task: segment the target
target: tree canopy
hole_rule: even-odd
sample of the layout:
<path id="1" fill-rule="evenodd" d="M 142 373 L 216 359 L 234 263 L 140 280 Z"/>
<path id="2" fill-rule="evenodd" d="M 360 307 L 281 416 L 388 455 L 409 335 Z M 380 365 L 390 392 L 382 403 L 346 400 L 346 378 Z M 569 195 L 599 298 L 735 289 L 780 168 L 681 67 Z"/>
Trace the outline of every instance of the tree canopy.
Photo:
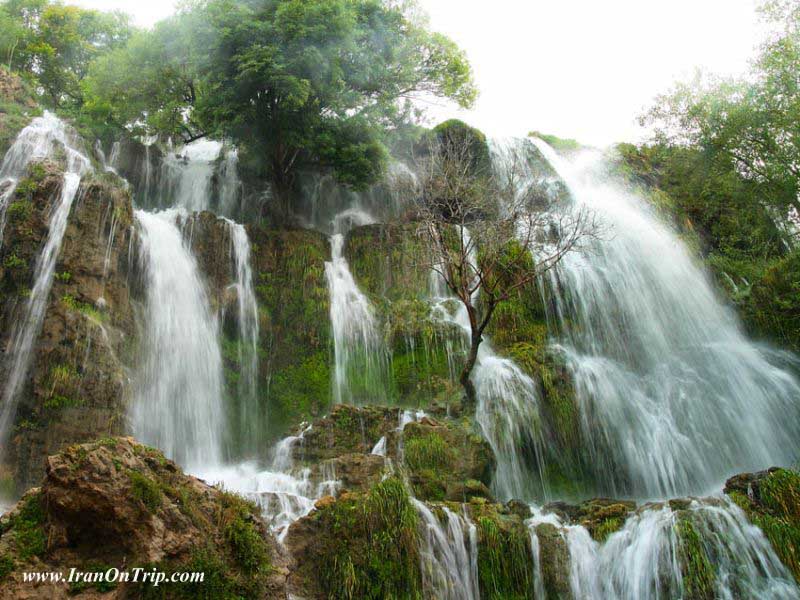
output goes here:
<path id="1" fill-rule="evenodd" d="M 291 189 L 298 172 L 308 168 L 329 168 L 339 181 L 359 189 L 379 179 L 386 161 L 385 132 L 413 120 L 417 109 L 413 99 L 423 96 L 444 97 L 468 107 L 477 96 L 466 57 L 449 38 L 430 31 L 412 4 L 378 0 L 209 0 L 187 4 L 177 16 L 133 37 L 127 46 L 115 50 L 94 63 L 84 84 L 88 110 L 96 119 L 154 134 L 179 135 L 186 141 L 206 135 L 231 139 L 241 147 L 243 160 L 255 173 L 269 177 L 283 196 Z"/>
<path id="2" fill-rule="evenodd" d="M 766 196 L 775 208 L 783 212 L 790 208 L 800 211 L 798 198 L 800 174 L 800 64 L 800 3 L 795 0 L 772 0 L 761 4 L 761 12 L 770 30 L 770 34 L 759 50 L 748 75 L 738 79 L 716 77 L 698 74 L 694 81 L 679 84 L 669 93 L 661 97 L 642 121 L 655 125 L 659 140 L 666 143 L 700 148 L 706 152 L 724 155 L 734 162 L 737 170 L 743 177 L 767 185 L 770 191 Z"/>

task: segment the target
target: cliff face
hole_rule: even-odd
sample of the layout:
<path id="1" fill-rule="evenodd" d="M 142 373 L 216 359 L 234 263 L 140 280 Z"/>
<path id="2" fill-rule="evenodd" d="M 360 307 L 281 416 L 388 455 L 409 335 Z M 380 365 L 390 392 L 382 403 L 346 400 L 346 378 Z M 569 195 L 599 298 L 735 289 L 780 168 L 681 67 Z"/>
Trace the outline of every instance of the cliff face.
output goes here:
<path id="1" fill-rule="evenodd" d="M 129 194 L 116 182 L 102 177 L 84 180 L 74 203 L 58 260 L 41 332 L 35 342 L 30 371 L 22 392 L 10 441 L 7 477 L 13 477 L 17 490 L 23 490 L 39 482 L 45 457 L 56 452 L 65 444 L 94 439 L 100 435 L 125 431 L 124 416 L 130 394 L 129 378 L 125 366 L 135 331 L 129 287 L 129 252 L 133 221 Z M 2 291 L 2 343 L 8 347 L 15 322 L 22 318 L 31 288 L 37 256 L 47 236 L 49 212 L 62 184 L 60 169 L 55 164 L 35 164 L 31 169 L 31 176 L 20 183 L 10 206 L 4 244 L 0 251 Z"/>

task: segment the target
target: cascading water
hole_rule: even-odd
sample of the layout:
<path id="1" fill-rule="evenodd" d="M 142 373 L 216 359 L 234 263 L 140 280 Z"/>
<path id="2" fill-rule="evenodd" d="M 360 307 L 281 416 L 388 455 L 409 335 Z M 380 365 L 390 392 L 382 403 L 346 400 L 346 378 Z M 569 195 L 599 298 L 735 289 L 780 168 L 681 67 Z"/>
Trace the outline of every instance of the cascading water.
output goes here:
<path id="1" fill-rule="evenodd" d="M 333 495 L 337 492 L 339 485 L 334 473 L 328 473 L 318 481 L 312 481 L 311 470 L 307 468 L 296 469 L 292 456 L 295 445 L 302 444 L 304 435 L 311 427 L 304 430 L 300 435 L 284 438 L 275 447 L 270 467 L 266 470 L 260 468 L 256 462 L 248 462 L 237 465 L 220 467 L 215 469 L 200 470 L 196 475 L 212 483 L 220 483 L 227 488 L 243 495 L 258 505 L 278 540 L 282 542 L 285 538 L 291 524 L 311 512 L 316 500 L 326 495 Z"/>
<path id="2" fill-rule="evenodd" d="M 238 152 L 236 148 L 229 148 L 226 152 L 225 157 L 220 166 L 220 188 L 219 213 L 231 217 L 237 214 L 241 208 L 242 185 L 238 173 Z"/>
<path id="3" fill-rule="evenodd" d="M 563 526 L 554 515 L 537 514 L 528 522 L 535 548 L 538 544 L 536 527 L 544 522 L 557 526 L 568 548 L 570 564 L 569 581 L 573 597 L 585 600 L 654 600 L 660 598 L 685 598 L 698 581 L 691 581 L 691 570 L 705 568 L 703 584 L 708 585 L 714 598 L 744 598 L 785 599 L 800 598 L 800 590 L 789 572 L 777 557 L 761 531 L 749 523 L 740 509 L 725 499 L 711 498 L 703 501 L 694 500 L 687 510 L 675 511 L 666 505 L 646 508 L 629 519 L 621 530 L 613 534 L 602 544 L 594 542 L 585 528 L 578 526 Z M 686 535 L 699 537 L 699 547 L 687 548 Z M 705 560 L 695 555 L 690 552 L 703 552 Z"/>
<path id="4" fill-rule="evenodd" d="M 386 398 L 387 392 L 388 355 L 378 330 L 377 320 L 371 302 L 358 287 L 349 268 L 349 264 L 343 254 L 346 233 L 353 224 L 364 225 L 374 222 L 370 215 L 353 209 L 338 214 L 333 223 L 334 234 L 331 238 L 332 260 L 325 263 L 325 272 L 330 295 L 330 313 L 335 355 L 333 394 L 336 403 L 358 403 L 364 401 L 377 403 Z"/>
<path id="5" fill-rule="evenodd" d="M 29 125 L 21 131 L 7 152 L 0 167 L 0 246 L 2 245 L 7 206 L 13 196 L 18 182 L 26 174 L 26 170 L 31 163 L 53 157 L 56 151 L 63 150 L 66 155 L 67 167 L 66 172 L 82 174 L 91 168 L 91 162 L 79 149 L 78 135 L 52 113 L 46 110 L 41 117 L 34 118 Z"/>
<path id="6" fill-rule="evenodd" d="M 538 425 L 540 421 L 536 384 L 509 359 L 497 356 L 488 339 L 484 340 L 479 348 L 477 361 L 472 375 L 478 401 L 476 419 L 497 458 L 497 466 L 493 483 L 494 491 L 499 498 L 530 498 L 535 487 L 531 480 L 532 474 L 527 465 L 526 454 L 534 454 L 539 458 L 544 443 Z M 466 344 L 470 338 L 471 330 L 466 307 L 449 295 L 441 276 L 433 271 L 430 281 L 430 294 L 433 307 L 432 318 L 457 325 L 463 332 Z M 449 307 L 454 301 L 458 304 L 454 313 Z M 472 255 L 469 260 L 474 264 L 478 257 Z M 463 235 L 469 237 L 469 232 L 464 228 Z"/>
<path id="7" fill-rule="evenodd" d="M 144 334 L 143 362 L 138 377 L 138 396 L 133 409 L 134 430 L 141 440 L 161 449 L 171 458 L 189 467 L 208 467 L 221 461 L 221 445 L 224 434 L 224 420 L 221 353 L 219 346 L 217 317 L 212 314 L 197 264 L 177 223 L 178 216 L 183 214 L 178 208 L 155 214 L 137 210 L 135 214 L 141 233 L 141 265 L 147 279 L 147 317 Z"/>
<path id="8" fill-rule="evenodd" d="M 239 445 L 255 450 L 264 425 L 259 408 L 257 392 L 259 326 L 258 307 L 253 286 L 252 268 L 250 263 L 251 247 L 247 233 L 243 225 L 227 220 L 227 226 L 231 240 L 231 251 L 234 261 L 235 281 L 233 285 L 237 295 L 237 306 L 238 340 L 237 349 L 241 375 L 238 387 L 238 423 Z"/>
<path id="9" fill-rule="evenodd" d="M 91 170 L 91 161 L 77 149 L 77 136 L 60 120 L 49 112 L 38 118 L 21 132 L 4 159 L 0 174 L 0 179 L 6 179 L 9 191 L 2 195 L 0 209 L 0 227 L 4 224 L 5 207 L 14 191 L 17 181 L 32 160 L 50 157 L 56 150 L 62 150 L 66 156 L 66 169 L 58 200 L 52 205 L 48 225 L 48 234 L 43 248 L 37 258 L 34 274 L 33 285 L 22 315 L 11 334 L 11 340 L 3 369 L 5 381 L 0 409 L 0 448 L 4 448 L 9 428 L 16 414 L 17 402 L 29 369 L 35 342 L 41 330 L 52 286 L 55 268 L 71 209 L 79 188 L 82 175 Z"/>
<path id="10" fill-rule="evenodd" d="M 210 140 L 199 140 L 183 147 L 180 152 L 167 154 L 164 159 L 159 180 L 160 184 L 158 205 L 162 207 L 179 206 L 191 211 L 200 211 L 212 209 L 211 202 L 213 195 L 213 179 L 217 161 L 222 149 L 222 142 Z"/>
<path id="11" fill-rule="evenodd" d="M 445 506 L 440 507 L 445 523 L 441 522 L 430 508 L 416 499 L 411 499 L 420 517 L 420 559 L 425 597 L 441 600 L 479 600 L 477 527 L 465 515 L 458 515 Z"/>
<path id="12" fill-rule="evenodd" d="M 657 219 L 642 200 L 611 183 L 598 154 L 589 152 L 568 163 L 543 142 L 537 139 L 536 145 L 568 187 L 576 210 L 588 207 L 611 231 L 586 254 L 569 254 L 549 276 L 547 290 L 552 299 L 552 320 L 557 337 L 564 350 L 576 390 L 586 448 L 599 489 L 594 492 L 661 498 L 715 490 L 732 473 L 792 464 L 797 459 L 800 434 L 800 384 L 784 367 L 789 358 L 747 341 L 733 313 L 719 301 L 706 274 L 694 262 L 675 233 Z"/>

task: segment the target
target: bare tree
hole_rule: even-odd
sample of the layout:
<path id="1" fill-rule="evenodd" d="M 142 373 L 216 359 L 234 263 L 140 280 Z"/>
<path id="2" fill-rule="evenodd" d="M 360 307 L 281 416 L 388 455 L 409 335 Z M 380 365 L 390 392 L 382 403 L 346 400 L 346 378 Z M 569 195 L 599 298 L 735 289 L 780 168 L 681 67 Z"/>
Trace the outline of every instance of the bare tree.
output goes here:
<path id="1" fill-rule="evenodd" d="M 429 267 L 440 276 L 446 286 L 465 307 L 470 323 L 470 347 L 459 379 L 471 406 L 476 403 L 476 390 L 471 379 L 485 331 L 498 307 L 555 266 L 569 253 L 581 247 L 586 240 L 597 237 L 598 227 L 592 212 L 550 198 L 530 175 L 529 158 L 521 147 L 507 151 L 502 169 L 476 163 L 474 141 L 462 136 L 430 148 L 418 164 L 418 186 L 415 194 L 418 234 L 425 239 L 431 249 Z"/>

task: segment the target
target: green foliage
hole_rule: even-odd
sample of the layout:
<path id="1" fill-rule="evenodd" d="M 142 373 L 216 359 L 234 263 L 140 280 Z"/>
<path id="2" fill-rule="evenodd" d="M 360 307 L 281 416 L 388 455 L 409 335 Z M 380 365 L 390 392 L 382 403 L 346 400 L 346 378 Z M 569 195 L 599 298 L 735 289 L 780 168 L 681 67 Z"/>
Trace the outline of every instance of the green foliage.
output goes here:
<path id="1" fill-rule="evenodd" d="M 776 469 L 759 483 L 758 498 L 752 498 L 738 491 L 728 493 L 732 500 L 744 510 L 751 522 L 759 527 L 771 543 L 778 556 L 793 574 L 796 580 L 800 583 L 800 472 L 786 469 Z"/>
<path id="2" fill-rule="evenodd" d="M 25 260 L 19 257 L 14 253 L 12 253 L 5 258 L 4 263 L 4 267 L 7 269 L 23 269 L 27 267 L 27 264 Z"/>
<path id="3" fill-rule="evenodd" d="M 242 164 L 258 174 L 270 177 L 283 201 L 292 188 L 297 171 L 308 168 L 328 168 L 340 182 L 359 188 L 377 180 L 387 160 L 382 128 L 407 122 L 414 112 L 408 96 L 421 92 L 454 100 L 469 107 L 476 95 L 466 57 L 447 37 L 429 32 L 423 22 L 400 5 L 379 0 L 278 0 L 271 2 L 212 0 L 192 5 L 173 18 L 133 37 L 129 45 L 95 62 L 86 81 L 87 109 L 96 120 L 121 125 L 143 125 L 147 132 L 180 135 L 185 139 L 205 134 L 233 139 L 242 150 Z"/>
<path id="4" fill-rule="evenodd" d="M 81 313 L 93 321 L 99 323 L 105 320 L 105 315 L 93 306 L 90 304 L 78 301 L 74 296 L 67 294 L 62 297 L 62 303 L 71 310 Z"/>
<path id="5" fill-rule="evenodd" d="M 154 514 L 162 505 L 163 495 L 161 490 L 158 484 L 146 476 L 136 471 L 130 471 L 128 475 L 131 485 L 131 493 L 132 497 L 141 502 L 147 511 Z"/>
<path id="6" fill-rule="evenodd" d="M 417 514 L 401 480 L 393 476 L 376 485 L 364 496 L 343 498 L 316 513 L 313 518 L 317 520 L 324 535 L 318 541 L 319 562 L 312 566 L 322 586 L 324 595 L 330 598 L 375 600 L 387 598 L 421 600 L 421 578 L 417 542 Z"/>
<path id="7" fill-rule="evenodd" d="M 447 155 L 465 146 L 469 154 L 471 171 L 472 176 L 477 178 L 489 176 L 492 166 L 489 147 L 485 134 L 479 130 L 468 125 L 462 121 L 455 119 L 451 119 L 436 126 L 432 131 L 438 146 L 438 151 Z"/>
<path id="8" fill-rule="evenodd" d="M 782 344 L 796 351 L 800 351 L 800 251 L 796 250 L 789 255 L 771 263 L 760 278 L 755 279 L 749 294 L 742 302 L 744 314 L 747 320 L 757 331 Z"/>
<path id="9" fill-rule="evenodd" d="M 530 537 L 526 527 L 522 523 L 503 520 L 503 516 L 495 514 L 479 517 L 476 522 L 479 536 L 478 549 L 478 573 L 481 597 L 490 600 L 524 600 L 533 597 L 533 575 L 532 571 L 533 561 L 530 544 Z"/>
<path id="10" fill-rule="evenodd" d="M 688 516 L 677 521 L 676 528 L 680 542 L 679 551 L 679 557 L 682 573 L 683 590 L 686 597 L 698 600 L 712 600 L 715 596 L 715 588 L 716 574 L 704 547 L 702 539 Z"/>
<path id="11" fill-rule="evenodd" d="M 233 556 L 243 571 L 249 575 L 269 571 L 269 553 L 264 539 L 255 528 L 252 522 L 248 520 L 253 514 L 259 514 L 252 504 L 245 502 L 239 497 L 232 494 L 226 494 L 224 503 L 231 512 L 232 516 L 224 528 L 224 536 Z"/>
<path id="12" fill-rule="evenodd" d="M 44 526 L 46 519 L 41 492 L 28 497 L 19 510 L 18 514 L 12 519 L 11 526 L 14 532 L 14 540 L 17 551 L 18 559 L 25 561 L 33 557 L 43 555 L 47 547 L 47 537 L 45 533 Z"/>
<path id="13" fill-rule="evenodd" d="M 537 131 L 529 132 L 529 137 L 535 137 L 544 141 L 554 149 L 559 152 L 574 152 L 582 149 L 583 147 L 577 140 L 557 137 L 556 135 L 547 134 Z"/>
<path id="14" fill-rule="evenodd" d="M 106 13 L 81 8 L 47 0 L 7 0 L 0 8 L 0 22 L 7 25 L 0 38 L 0 52 L 5 53 L 4 61 L 10 64 L 12 68 L 23 72 L 37 83 L 42 92 L 41 100 L 56 108 L 79 108 L 83 101 L 81 83 L 93 60 L 127 41 L 131 30 L 128 18 L 120 13 Z"/>
<path id="15" fill-rule="evenodd" d="M 449 446 L 442 436 L 434 432 L 429 432 L 423 435 L 416 436 L 405 440 L 405 463 L 413 470 L 429 470 L 436 471 L 446 469 L 455 461 L 455 450 Z"/>
<path id="16" fill-rule="evenodd" d="M 9 574 L 13 572 L 15 564 L 13 558 L 7 555 L 0 555 L 0 582 L 2 582 Z"/>

